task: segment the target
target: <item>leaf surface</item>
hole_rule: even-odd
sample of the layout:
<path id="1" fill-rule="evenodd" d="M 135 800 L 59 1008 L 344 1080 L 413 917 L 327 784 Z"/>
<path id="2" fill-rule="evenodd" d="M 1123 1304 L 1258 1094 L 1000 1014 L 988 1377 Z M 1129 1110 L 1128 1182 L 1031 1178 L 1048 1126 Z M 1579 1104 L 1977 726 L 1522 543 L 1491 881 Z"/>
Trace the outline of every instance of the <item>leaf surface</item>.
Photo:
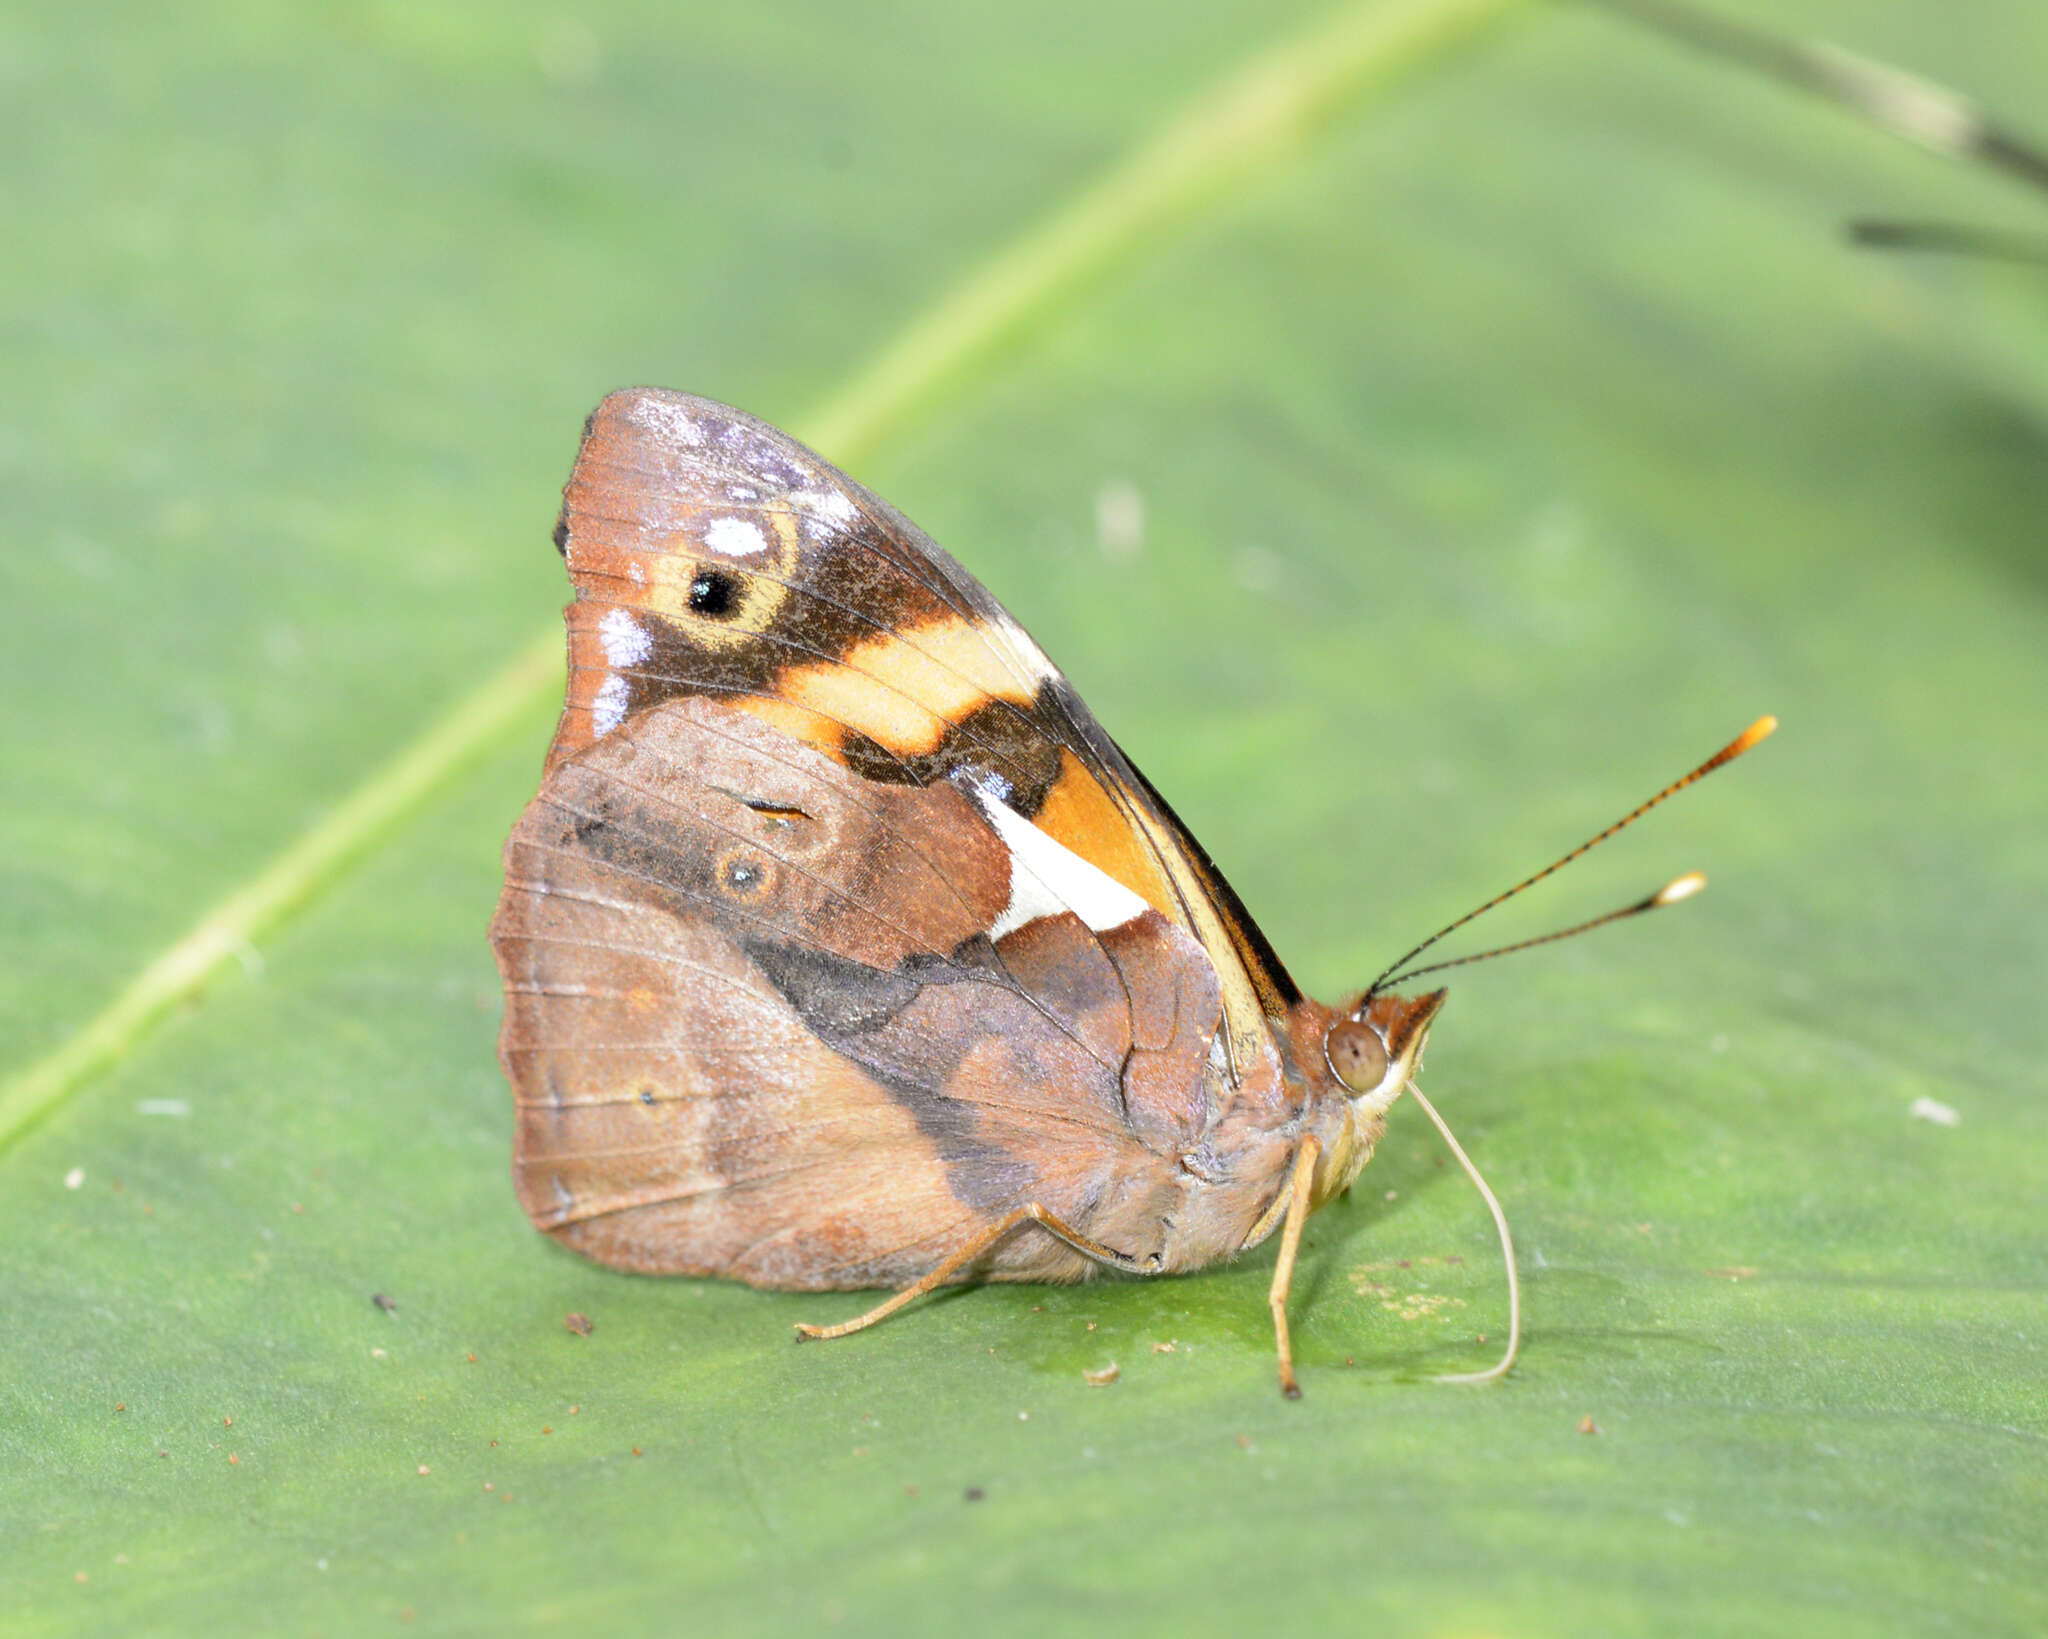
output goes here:
<path id="1" fill-rule="evenodd" d="M 1505 1312 L 1485 1214 L 1408 1108 L 1355 1191 L 1310 1223 L 1292 1309 L 1307 1398 L 1278 1399 L 1264 1299 L 1272 1252 L 1184 1281 L 952 1293 L 857 1339 L 795 1349 L 788 1328 L 861 1306 L 587 1267 L 532 1233 L 511 1198 L 487 921 L 502 837 L 533 786 L 552 708 L 535 703 L 194 999 L 0 1153 L 0 1631 L 719 1630 L 1609 1632 L 2037 1632 L 2048 1620 L 2042 971 L 2047 970 L 2048 280 L 2035 268 L 1853 252 L 1837 225 L 1873 212 L 2032 227 L 2033 201 L 1585 11 L 1536 7 L 1353 98 L 1067 284 L 895 420 L 855 473 L 922 523 L 1012 607 L 1207 844 L 1307 988 L 1334 996 L 1427 930 L 1593 831 L 1766 709 L 1785 723 L 1769 746 L 1493 921 L 1502 940 L 1606 907 L 1697 864 L 1715 891 L 1672 915 L 1457 978 L 1426 1083 L 1509 1207 L 1521 1246 L 1530 1335 L 1513 1378 L 1477 1392 L 1425 1380 L 1489 1360 Z M 8 22 L 14 245 L 3 462 L 11 511 L 0 1064 L 31 1065 L 525 643 L 567 592 L 546 536 L 581 416 L 607 387 L 652 379 L 795 420 L 1211 92 L 1320 16 L 1310 8 L 1036 8 L 1030 28 L 972 9 L 732 8 L 691 18 L 625 6 L 168 13 Z M 1771 16 L 2026 112 L 2048 68 L 2048 18 L 2003 2 L 1969 35 L 1908 4 L 1843 0 Z"/>

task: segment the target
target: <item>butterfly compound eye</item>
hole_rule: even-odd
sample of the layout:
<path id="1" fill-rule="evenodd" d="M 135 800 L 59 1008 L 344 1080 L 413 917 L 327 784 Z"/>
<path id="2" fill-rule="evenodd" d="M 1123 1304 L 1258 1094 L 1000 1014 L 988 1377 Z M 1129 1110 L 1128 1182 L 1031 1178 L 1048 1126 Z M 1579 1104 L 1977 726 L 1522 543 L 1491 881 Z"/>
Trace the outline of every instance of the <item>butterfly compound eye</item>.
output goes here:
<path id="1" fill-rule="evenodd" d="M 1331 1069 L 1341 1083 L 1354 1093 L 1365 1094 L 1374 1091 L 1384 1078 L 1388 1067 L 1388 1057 L 1382 1038 L 1371 1025 L 1360 1020 L 1344 1019 L 1333 1025 L 1326 1037 L 1326 1055 Z"/>

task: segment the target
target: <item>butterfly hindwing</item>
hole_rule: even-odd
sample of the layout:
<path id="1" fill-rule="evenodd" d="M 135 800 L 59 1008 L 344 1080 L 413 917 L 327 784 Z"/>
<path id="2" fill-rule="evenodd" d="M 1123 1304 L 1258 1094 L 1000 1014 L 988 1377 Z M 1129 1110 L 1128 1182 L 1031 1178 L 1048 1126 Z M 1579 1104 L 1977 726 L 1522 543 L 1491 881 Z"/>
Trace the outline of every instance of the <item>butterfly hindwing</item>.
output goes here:
<path id="1" fill-rule="evenodd" d="M 885 1285 L 928 1266 L 934 1236 L 908 1226 L 973 1225 L 1031 1199 L 1088 1223 L 1164 1174 L 1203 1123 L 1202 1077 L 1218 1009 L 1214 981 L 1192 940 L 1133 896 L 1124 922 L 1102 930 L 1048 900 L 1067 881 L 1050 865 L 1051 885 L 1022 870 L 979 796 L 952 784 L 878 786 L 744 711 L 701 697 L 669 700 L 554 769 L 507 845 L 507 886 L 493 930 L 509 992 L 503 1055 L 521 1102 L 514 1172 L 528 1213 L 571 1245 L 630 1267 L 705 1270 L 777 1285 Z M 1059 1245 L 1020 1240 L 994 1270 L 1031 1278 L 1072 1277 L 1078 1261 Z M 1038 913 L 1005 928 L 1004 914 L 1019 902 Z M 1076 894 L 1102 915 L 1098 889 Z"/>

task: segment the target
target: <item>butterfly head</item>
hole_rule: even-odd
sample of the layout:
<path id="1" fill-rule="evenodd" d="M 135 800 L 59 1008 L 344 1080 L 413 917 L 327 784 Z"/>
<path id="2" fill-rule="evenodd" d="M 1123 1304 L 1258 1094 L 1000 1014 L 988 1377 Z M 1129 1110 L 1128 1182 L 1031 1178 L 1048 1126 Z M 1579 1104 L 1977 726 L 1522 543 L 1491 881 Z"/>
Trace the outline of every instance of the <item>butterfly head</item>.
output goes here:
<path id="1" fill-rule="evenodd" d="M 1334 1022 L 1325 1036 L 1324 1050 L 1331 1072 L 1348 1091 L 1354 1105 L 1364 1105 L 1369 1115 L 1382 1118 L 1419 1065 L 1431 1022 L 1444 1004 L 1448 992 L 1441 988 L 1414 998 L 1385 994 L 1363 1000 Z"/>
<path id="2" fill-rule="evenodd" d="M 1385 994 L 1363 997 L 1335 1017 L 1323 1035 L 1322 1048 L 1330 1078 L 1347 1103 L 1337 1130 L 1330 1135 L 1312 1196 L 1316 1205 L 1349 1187 L 1368 1160 L 1385 1128 L 1387 1113 L 1419 1066 L 1430 1024 L 1445 1002 L 1447 991 L 1439 989 L 1414 997 Z"/>

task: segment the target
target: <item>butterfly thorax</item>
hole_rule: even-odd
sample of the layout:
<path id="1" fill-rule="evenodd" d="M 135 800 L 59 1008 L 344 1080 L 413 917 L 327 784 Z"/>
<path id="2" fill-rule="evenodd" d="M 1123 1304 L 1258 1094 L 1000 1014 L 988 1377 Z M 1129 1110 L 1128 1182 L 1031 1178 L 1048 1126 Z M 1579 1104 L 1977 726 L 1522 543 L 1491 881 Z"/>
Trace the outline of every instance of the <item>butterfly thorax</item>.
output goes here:
<path id="1" fill-rule="evenodd" d="M 1208 1084 L 1210 1117 L 1197 1142 L 1178 1159 L 1184 1189 L 1170 1216 L 1174 1231 L 1166 1248 L 1166 1268 L 1196 1268 L 1257 1246 L 1280 1225 L 1290 1170 L 1305 1141 L 1313 1139 L 1319 1150 L 1311 1188 L 1311 1206 L 1319 1207 L 1348 1188 L 1369 1160 L 1385 1128 L 1386 1114 L 1415 1067 L 1426 1028 L 1440 998 L 1378 1000 L 1368 1009 L 1336 1009 L 1304 996 L 1267 1030 L 1260 1052 L 1229 1062 L 1219 1049 L 1213 1054 Z"/>

